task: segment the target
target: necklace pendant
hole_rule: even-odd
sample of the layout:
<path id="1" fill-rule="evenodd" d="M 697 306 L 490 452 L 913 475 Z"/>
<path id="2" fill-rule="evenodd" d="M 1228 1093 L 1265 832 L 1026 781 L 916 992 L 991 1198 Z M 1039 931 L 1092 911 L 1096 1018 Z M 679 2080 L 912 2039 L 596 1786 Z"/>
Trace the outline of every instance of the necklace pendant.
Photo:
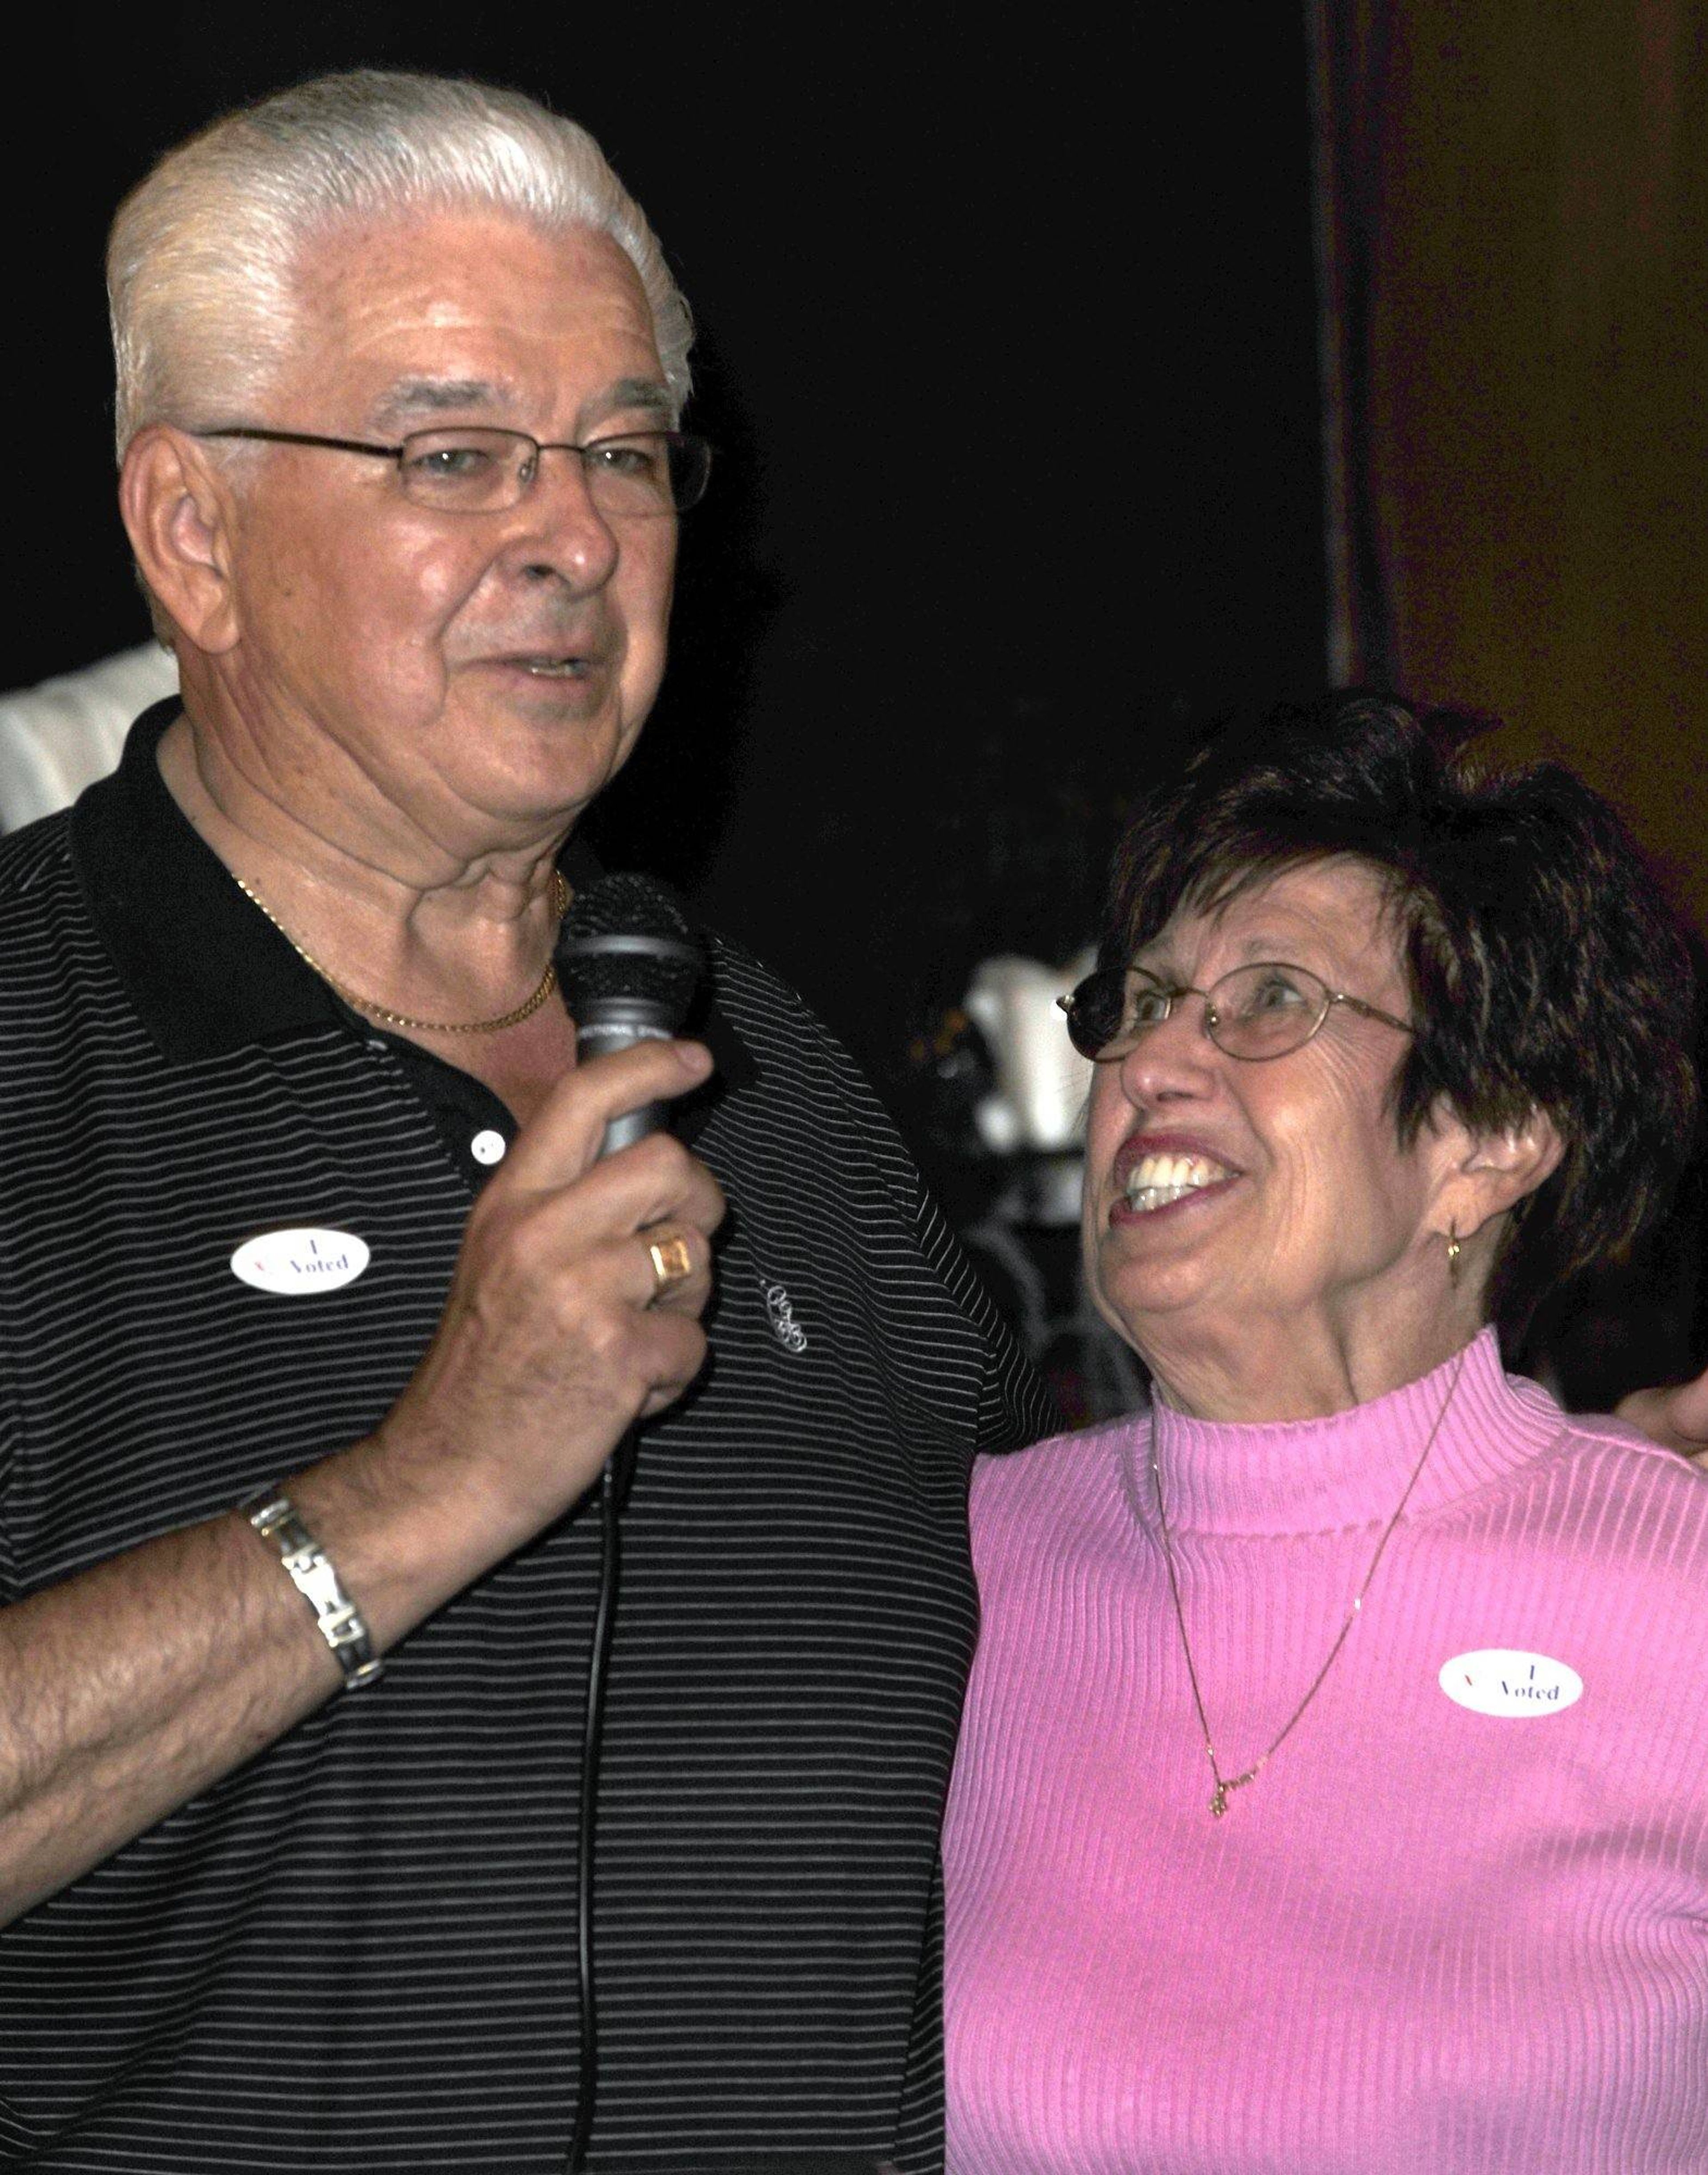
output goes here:
<path id="1" fill-rule="evenodd" d="M 1228 1784 L 1219 1780 L 1210 1803 L 1210 1808 L 1213 1817 L 1219 1820 L 1225 1814 L 1228 1804 Z"/>

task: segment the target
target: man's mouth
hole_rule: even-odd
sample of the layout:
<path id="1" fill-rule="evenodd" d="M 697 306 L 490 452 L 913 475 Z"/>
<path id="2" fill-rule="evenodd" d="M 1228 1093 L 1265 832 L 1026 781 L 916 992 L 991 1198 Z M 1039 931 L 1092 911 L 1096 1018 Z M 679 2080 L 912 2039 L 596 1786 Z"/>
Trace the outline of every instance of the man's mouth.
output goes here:
<path id="1" fill-rule="evenodd" d="M 1233 1177 L 1234 1172 L 1211 1158 L 1201 1155 L 1162 1153 L 1146 1154 L 1136 1162 L 1126 1178 L 1125 1197 L 1129 1207 L 1143 1214 L 1164 1207 L 1191 1193 Z"/>
<path id="2" fill-rule="evenodd" d="M 577 678 L 585 676 L 592 666 L 592 659 L 584 654 L 559 655 L 538 654 L 518 655 L 506 660 L 535 676 L 554 678 Z"/>

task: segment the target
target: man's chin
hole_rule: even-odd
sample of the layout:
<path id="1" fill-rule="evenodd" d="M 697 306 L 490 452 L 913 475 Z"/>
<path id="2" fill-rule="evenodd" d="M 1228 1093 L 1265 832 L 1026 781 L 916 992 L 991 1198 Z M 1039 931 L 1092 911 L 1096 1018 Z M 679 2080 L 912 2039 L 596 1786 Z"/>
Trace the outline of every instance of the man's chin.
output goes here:
<path id="1" fill-rule="evenodd" d="M 459 762 L 468 804 L 485 812 L 496 828 L 511 836 L 567 830 L 623 768 L 639 735 L 606 713 L 590 719 L 526 719 L 529 730 L 518 734 L 513 714 L 489 718 L 474 744 L 474 760 Z"/>

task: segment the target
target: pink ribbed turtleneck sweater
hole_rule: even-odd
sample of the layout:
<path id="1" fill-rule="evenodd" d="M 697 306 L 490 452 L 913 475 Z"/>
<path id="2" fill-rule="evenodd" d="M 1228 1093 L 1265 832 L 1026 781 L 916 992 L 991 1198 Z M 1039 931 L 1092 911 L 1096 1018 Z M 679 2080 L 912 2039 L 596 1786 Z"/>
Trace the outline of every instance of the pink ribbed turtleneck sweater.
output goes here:
<path id="1" fill-rule="evenodd" d="M 1158 1541 L 1149 1415 L 981 1464 L 972 1504 L 984 1621 L 946 1828 L 951 2175 L 1676 2175 L 1708 2172 L 1708 1478 L 1610 1421 L 1566 1418 L 1533 1384 L 1505 1377 L 1488 1333 L 1471 1347 L 1433 1451 L 1341 1656 L 1292 1735 L 1219 1822 Z M 1223 1772 L 1249 1765 L 1285 1721 L 1326 1656 L 1452 1381 L 1456 1363 L 1381 1400 L 1326 1420 L 1260 1426 L 1204 1424 L 1159 1407 L 1153 1422 L 1188 1630 Z M 1496 1648 L 1522 1661 L 1462 1660 Z"/>

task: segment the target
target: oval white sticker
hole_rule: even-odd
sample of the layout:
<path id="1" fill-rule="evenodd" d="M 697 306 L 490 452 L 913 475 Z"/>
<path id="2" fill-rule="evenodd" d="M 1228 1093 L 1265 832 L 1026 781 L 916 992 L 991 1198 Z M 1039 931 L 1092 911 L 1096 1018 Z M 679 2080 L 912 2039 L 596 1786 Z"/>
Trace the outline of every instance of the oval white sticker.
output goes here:
<path id="1" fill-rule="evenodd" d="M 371 1251 L 364 1240 L 352 1234 L 334 1229 L 308 1227 L 269 1231 L 245 1240 L 231 1256 L 230 1266 L 236 1277 L 253 1288 L 277 1294 L 298 1295 L 336 1290 L 360 1277 L 368 1265 Z"/>
<path id="2" fill-rule="evenodd" d="M 1467 1652 L 1445 1662 L 1438 1679 L 1441 1690 L 1458 1705 L 1473 1712 L 1503 1718 L 1521 1718 L 1556 1713 L 1577 1702 L 1585 1690 L 1581 1678 L 1570 1665 L 1540 1654 L 1516 1650 L 1491 1649 Z"/>

